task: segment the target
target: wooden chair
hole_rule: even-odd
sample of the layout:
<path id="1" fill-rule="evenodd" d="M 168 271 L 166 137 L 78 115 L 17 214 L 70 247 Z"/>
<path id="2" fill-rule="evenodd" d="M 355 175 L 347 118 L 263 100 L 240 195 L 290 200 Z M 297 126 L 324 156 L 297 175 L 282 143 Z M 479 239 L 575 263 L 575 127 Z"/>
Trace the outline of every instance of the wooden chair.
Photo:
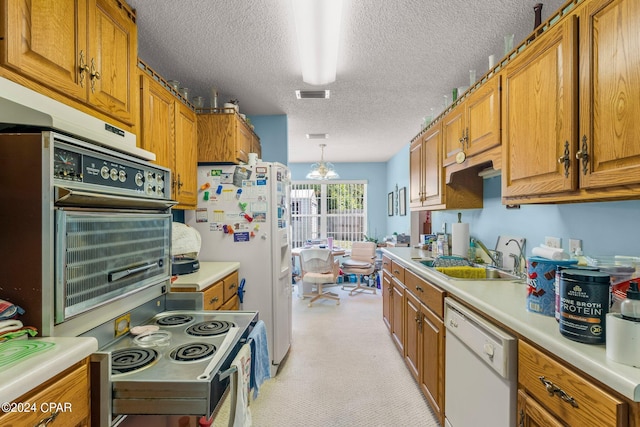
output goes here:
<path id="1" fill-rule="evenodd" d="M 357 281 L 355 286 L 351 286 L 347 284 L 343 285 L 342 289 L 351 288 L 350 295 L 357 291 L 361 292 L 371 290 L 376 294 L 376 287 L 362 286 L 363 276 L 370 275 L 375 272 L 376 243 L 372 242 L 353 242 L 351 250 L 351 254 L 347 259 L 343 261 L 342 269 L 345 274 L 357 274 Z"/>
<path id="2" fill-rule="evenodd" d="M 317 292 L 315 293 L 303 295 L 305 297 L 313 297 L 308 304 L 310 308 L 314 302 L 321 298 L 336 300 L 338 306 L 341 300 L 337 294 L 323 291 L 323 284 L 335 284 L 339 273 L 339 265 L 338 261 L 334 259 L 333 253 L 328 249 L 320 249 L 312 248 L 310 249 L 304 249 L 300 251 L 300 256 L 302 279 L 301 287 L 306 283 L 316 284 Z"/>

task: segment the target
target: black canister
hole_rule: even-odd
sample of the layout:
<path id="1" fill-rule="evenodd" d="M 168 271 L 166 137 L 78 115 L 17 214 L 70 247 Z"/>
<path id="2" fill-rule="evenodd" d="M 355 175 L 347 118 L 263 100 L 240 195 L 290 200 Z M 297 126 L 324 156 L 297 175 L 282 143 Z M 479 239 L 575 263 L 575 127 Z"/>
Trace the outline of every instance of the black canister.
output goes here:
<path id="1" fill-rule="evenodd" d="M 611 296 L 610 275 L 602 272 L 577 269 L 566 269 L 561 271 L 560 284 L 560 314 L 559 325 L 560 333 L 570 339 L 584 343 L 595 344 L 605 343 L 606 315 L 609 311 Z"/>

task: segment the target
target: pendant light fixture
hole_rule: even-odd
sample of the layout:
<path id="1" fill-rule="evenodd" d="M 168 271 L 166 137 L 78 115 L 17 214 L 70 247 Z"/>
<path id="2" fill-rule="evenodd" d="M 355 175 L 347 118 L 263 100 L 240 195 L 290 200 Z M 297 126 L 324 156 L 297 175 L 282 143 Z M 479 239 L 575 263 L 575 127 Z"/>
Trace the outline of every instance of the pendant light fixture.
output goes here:
<path id="1" fill-rule="evenodd" d="M 336 179 L 340 177 L 334 169 L 333 163 L 328 162 L 324 162 L 324 148 L 327 144 L 320 144 L 321 152 L 321 158 L 320 162 L 315 163 L 311 166 L 311 170 L 306 176 L 307 179 L 320 180 Z"/>

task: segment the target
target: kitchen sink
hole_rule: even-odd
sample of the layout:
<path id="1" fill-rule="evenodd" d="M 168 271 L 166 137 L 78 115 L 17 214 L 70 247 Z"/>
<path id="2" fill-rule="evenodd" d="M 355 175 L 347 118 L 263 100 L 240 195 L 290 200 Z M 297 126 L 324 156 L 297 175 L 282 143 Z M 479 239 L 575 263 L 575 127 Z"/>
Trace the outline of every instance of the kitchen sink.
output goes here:
<path id="1" fill-rule="evenodd" d="M 516 275 L 500 269 L 491 266 L 480 264 L 472 264 L 471 267 L 481 268 L 484 269 L 485 274 L 485 278 L 462 278 L 447 274 L 444 272 L 439 271 L 435 269 L 435 260 L 431 258 L 414 258 L 413 260 L 429 268 L 434 270 L 435 273 L 458 280 L 462 280 L 466 281 L 473 280 L 487 280 L 523 282 L 524 280 Z"/>

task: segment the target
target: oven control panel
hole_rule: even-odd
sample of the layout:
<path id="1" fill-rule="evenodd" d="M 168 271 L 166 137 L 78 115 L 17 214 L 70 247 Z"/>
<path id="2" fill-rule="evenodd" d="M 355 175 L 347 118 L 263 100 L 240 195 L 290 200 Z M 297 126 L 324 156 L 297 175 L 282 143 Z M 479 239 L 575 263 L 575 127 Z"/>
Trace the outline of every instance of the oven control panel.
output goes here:
<path id="1" fill-rule="evenodd" d="M 73 186 L 79 184 L 83 187 L 98 189 L 103 192 L 136 196 L 142 196 L 159 199 L 168 199 L 170 195 L 170 172 L 165 169 L 141 160 L 115 156 L 117 155 L 98 151 L 56 140 L 54 145 L 53 156 L 53 176 L 54 180 L 62 181 L 61 185 Z"/>

